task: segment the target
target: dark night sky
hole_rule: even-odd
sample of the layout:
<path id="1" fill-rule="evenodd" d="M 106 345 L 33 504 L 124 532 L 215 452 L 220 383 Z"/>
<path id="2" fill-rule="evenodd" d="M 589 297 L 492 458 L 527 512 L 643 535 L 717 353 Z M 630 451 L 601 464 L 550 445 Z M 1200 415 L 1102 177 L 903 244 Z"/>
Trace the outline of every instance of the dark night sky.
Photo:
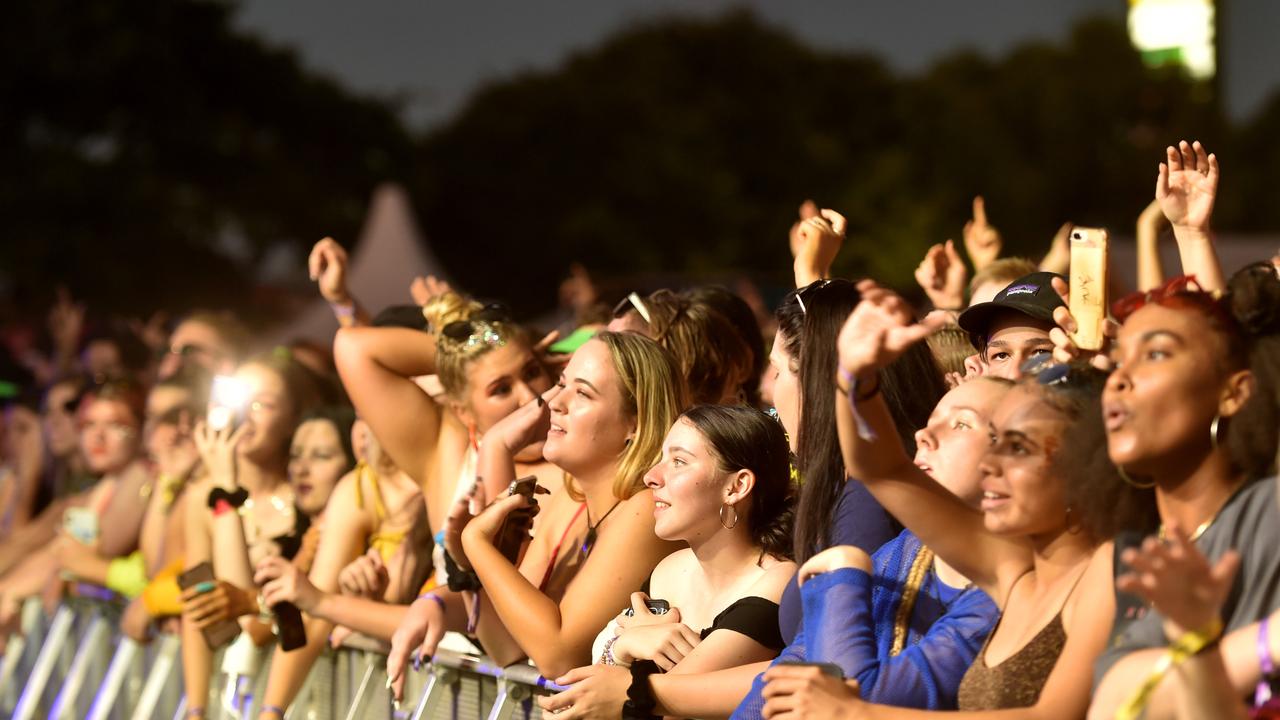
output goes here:
<path id="1" fill-rule="evenodd" d="M 817 47 L 877 53 L 898 71 L 914 72 L 953 50 L 972 47 L 994 56 L 1027 39 L 1061 39 L 1078 18 L 1102 13 L 1122 20 L 1129 4 L 1123 0 L 777 0 L 690 0 L 680 3 L 637 0 L 561 0 L 553 2 L 474 0 L 468 2 L 313 0 L 243 0 L 241 26 L 298 49 L 308 66 L 334 75 L 359 91 L 399 94 L 407 98 L 407 118 L 417 126 L 428 126 L 454 113 L 478 82 L 527 70 L 552 68 L 571 52 L 589 48 L 620 27 L 665 13 L 714 14 L 744 4 L 772 23 L 781 25 Z M 1237 118 L 1247 117 L 1269 93 L 1280 87 L 1280 45 L 1271 37 L 1280 23 L 1280 3 L 1273 0 L 1230 0 L 1218 40 L 1226 52 L 1221 68 L 1230 113 Z"/>

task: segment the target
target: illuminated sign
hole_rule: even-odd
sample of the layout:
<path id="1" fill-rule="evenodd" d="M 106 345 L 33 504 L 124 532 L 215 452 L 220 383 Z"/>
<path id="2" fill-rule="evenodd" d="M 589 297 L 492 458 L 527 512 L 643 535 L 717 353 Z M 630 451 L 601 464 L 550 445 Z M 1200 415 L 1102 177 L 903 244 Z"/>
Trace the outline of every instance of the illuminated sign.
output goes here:
<path id="1" fill-rule="evenodd" d="M 1210 79 L 1216 72 L 1215 46 L 1215 8 L 1212 0 L 1130 0 L 1128 23 L 1130 39 L 1147 65 L 1155 67 L 1172 64 L 1183 67 L 1195 79 Z"/>

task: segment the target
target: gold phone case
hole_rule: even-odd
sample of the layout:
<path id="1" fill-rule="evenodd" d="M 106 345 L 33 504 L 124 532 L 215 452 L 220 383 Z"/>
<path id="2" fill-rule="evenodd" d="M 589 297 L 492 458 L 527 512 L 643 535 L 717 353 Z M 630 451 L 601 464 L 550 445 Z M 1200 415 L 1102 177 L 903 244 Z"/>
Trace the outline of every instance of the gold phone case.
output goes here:
<path id="1" fill-rule="evenodd" d="M 1079 348 L 1094 351 L 1102 349 L 1104 337 L 1103 328 L 1107 313 L 1107 300 L 1109 241 L 1107 231 L 1102 228 L 1072 228 L 1070 236 L 1069 307 L 1078 327 L 1072 338 Z"/>

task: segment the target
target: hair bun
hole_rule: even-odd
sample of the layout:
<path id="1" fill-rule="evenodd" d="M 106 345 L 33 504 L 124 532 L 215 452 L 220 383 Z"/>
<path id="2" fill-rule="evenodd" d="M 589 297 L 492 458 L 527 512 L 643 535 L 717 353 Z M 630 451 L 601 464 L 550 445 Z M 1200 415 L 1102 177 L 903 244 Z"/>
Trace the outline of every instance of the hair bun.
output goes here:
<path id="1" fill-rule="evenodd" d="M 1233 275 L 1228 283 L 1229 296 L 1228 300 L 1231 313 L 1246 335 L 1255 338 L 1280 333 L 1280 278 L 1274 265 L 1267 260 L 1247 266 Z"/>

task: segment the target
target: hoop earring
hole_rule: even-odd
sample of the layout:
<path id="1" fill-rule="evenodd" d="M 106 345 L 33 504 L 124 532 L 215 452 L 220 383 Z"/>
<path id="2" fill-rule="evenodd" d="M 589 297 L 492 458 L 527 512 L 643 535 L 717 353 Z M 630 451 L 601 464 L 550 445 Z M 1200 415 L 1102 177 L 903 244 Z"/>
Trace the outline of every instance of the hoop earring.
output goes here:
<path id="1" fill-rule="evenodd" d="M 1137 489 L 1149 489 L 1154 488 L 1156 484 L 1154 480 L 1151 481 L 1145 484 L 1135 480 L 1126 473 L 1122 466 L 1116 465 L 1115 467 L 1121 479 L 1130 486 Z"/>
<path id="2" fill-rule="evenodd" d="M 1069 504 L 1065 510 L 1066 531 L 1069 534 L 1075 535 L 1080 533 L 1083 529 L 1083 525 L 1077 517 L 1073 522 L 1074 509 Z"/>
<path id="3" fill-rule="evenodd" d="M 719 521 L 723 528 L 731 530 L 737 525 L 739 518 L 736 509 L 733 505 L 726 503 L 721 506 L 719 510 Z M 725 508 L 728 508 L 733 514 L 733 518 L 731 523 L 725 523 Z"/>
<path id="4" fill-rule="evenodd" d="M 1210 425 L 1210 434 L 1211 444 L 1214 449 L 1217 449 L 1223 445 L 1223 441 L 1220 437 L 1225 427 L 1225 423 L 1220 414 L 1216 414 Z"/>

